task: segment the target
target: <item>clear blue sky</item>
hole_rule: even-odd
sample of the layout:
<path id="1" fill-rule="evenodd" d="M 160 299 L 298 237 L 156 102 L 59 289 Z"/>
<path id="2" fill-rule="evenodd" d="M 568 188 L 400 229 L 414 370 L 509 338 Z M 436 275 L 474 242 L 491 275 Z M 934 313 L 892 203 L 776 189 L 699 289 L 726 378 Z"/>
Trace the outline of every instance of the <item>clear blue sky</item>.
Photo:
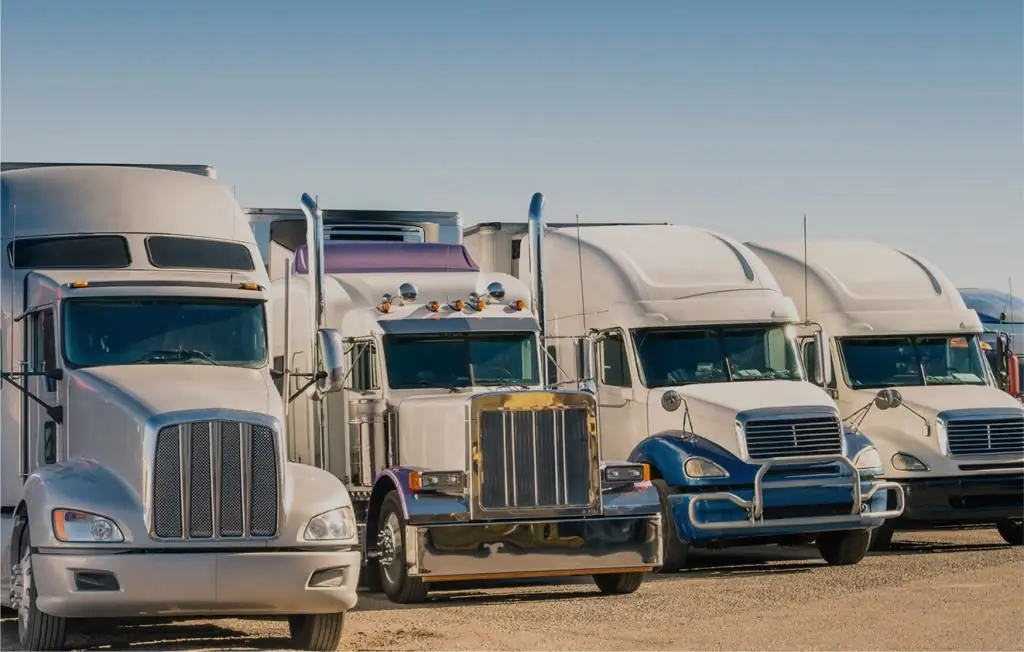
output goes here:
<path id="1" fill-rule="evenodd" d="M 913 249 L 945 269 L 959 284 L 1004 287 L 1010 274 L 1024 290 L 1024 165 L 1021 0 L 730 1 L 432 0 L 357 2 L 353 0 L 2 0 L 2 155 L 5 159 L 212 163 L 245 205 L 296 205 L 302 191 L 318 193 L 324 206 L 461 209 L 467 221 L 524 219 L 531 193 L 545 192 L 551 219 L 622 220 L 665 219 L 710 227 L 744 240 L 801 234 L 801 214 L 808 213 L 811 236 L 869 236 Z"/>

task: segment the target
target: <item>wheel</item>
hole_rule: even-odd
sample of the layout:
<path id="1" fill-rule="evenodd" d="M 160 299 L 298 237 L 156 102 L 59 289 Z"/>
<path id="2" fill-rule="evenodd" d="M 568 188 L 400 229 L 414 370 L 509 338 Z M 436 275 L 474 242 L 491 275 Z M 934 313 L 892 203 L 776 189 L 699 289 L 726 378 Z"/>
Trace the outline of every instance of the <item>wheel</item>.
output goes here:
<path id="1" fill-rule="evenodd" d="M 409 578 L 405 560 L 405 524 L 399 499 L 394 490 L 385 497 L 381 507 L 377 546 L 379 555 L 377 559 L 381 588 L 391 601 L 403 604 L 421 602 L 426 599 L 428 588 L 421 578 Z"/>
<path id="2" fill-rule="evenodd" d="M 644 577 L 644 573 L 638 572 L 633 573 L 619 573 L 599 574 L 592 576 L 601 593 L 617 595 L 631 594 L 638 590 L 642 584 Z"/>
<path id="3" fill-rule="evenodd" d="M 894 524 L 890 521 L 885 521 L 882 525 L 871 531 L 869 550 L 876 551 L 886 550 L 890 548 L 895 529 Z"/>
<path id="4" fill-rule="evenodd" d="M 338 649 L 343 633 L 344 613 L 335 613 L 333 614 L 298 615 L 288 616 L 289 629 L 292 642 L 297 649 L 315 651 L 334 651 Z"/>
<path id="5" fill-rule="evenodd" d="M 1004 540 L 1011 546 L 1019 546 L 1024 545 L 1024 520 L 1018 519 L 1002 519 L 996 523 L 997 530 Z"/>
<path id="6" fill-rule="evenodd" d="M 32 580 L 31 552 L 29 528 L 27 522 L 21 532 L 17 562 L 11 566 L 11 605 L 18 611 L 18 633 L 21 650 L 62 650 L 65 642 L 67 620 L 41 612 L 36 606 L 37 592 Z"/>
<path id="7" fill-rule="evenodd" d="M 661 573 L 675 572 L 686 566 L 688 546 L 679 539 L 675 521 L 669 500 L 669 491 L 666 481 L 659 478 L 652 481 L 658 492 L 661 505 L 662 525 L 662 549 L 663 565 L 655 571 Z"/>
<path id="8" fill-rule="evenodd" d="M 836 566 L 857 564 L 865 557 L 870 543 L 871 535 L 871 530 L 855 530 L 851 531 L 828 532 L 819 535 L 817 539 L 817 547 L 824 560 L 830 565 Z"/>

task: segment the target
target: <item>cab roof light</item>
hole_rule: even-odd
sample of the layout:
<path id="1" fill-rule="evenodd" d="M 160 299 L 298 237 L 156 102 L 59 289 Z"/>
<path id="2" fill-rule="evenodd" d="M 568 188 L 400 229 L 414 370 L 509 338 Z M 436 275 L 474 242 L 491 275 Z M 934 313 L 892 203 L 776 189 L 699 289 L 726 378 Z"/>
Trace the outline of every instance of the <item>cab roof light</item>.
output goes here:
<path id="1" fill-rule="evenodd" d="M 522 299 L 518 299 L 510 304 L 513 309 L 519 311 L 523 311 L 526 307 L 526 302 Z"/>
<path id="2" fill-rule="evenodd" d="M 263 289 L 259 284 L 251 282 L 243 282 L 239 284 L 239 289 L 250 290 L 261 290 Z"/>
<path id="3" fill-rule="evenodd" d="M 88 287 L 88 281 L 73 281 L 68 283 L 67 282 L 67 286 L 71 288 L 83 288 Z"/>
<path id="4" fill-rule="evenodd" d="M 383 313 L 387 313 L 390 311 L 393 299 L 393 296 L 389 294 L 384 294 L 381 299 L 378 309 Z"/>
<path id="5" fill-rule="evenodd" d="M 432 301 L 426 304 L 428 309 L 432 312 L 436 312 L 438 311 L 440 307 L 440 303 L 437 301 Z"/>
<path id="6" fill-rule="evenodd" d="M 469 298 L 471 306 L 477 310 L 480 311 L 484 310 L 488 302 L 486 296 L 483 296 L 475 292 L 471 293 Z"/>
<path id="7" fill-rule="evenodd" d="M 458 299 L 451 303 L 451 308 L 455 311 L 460 312 L 464 310 L 465 304 L 464 300 Z"/>

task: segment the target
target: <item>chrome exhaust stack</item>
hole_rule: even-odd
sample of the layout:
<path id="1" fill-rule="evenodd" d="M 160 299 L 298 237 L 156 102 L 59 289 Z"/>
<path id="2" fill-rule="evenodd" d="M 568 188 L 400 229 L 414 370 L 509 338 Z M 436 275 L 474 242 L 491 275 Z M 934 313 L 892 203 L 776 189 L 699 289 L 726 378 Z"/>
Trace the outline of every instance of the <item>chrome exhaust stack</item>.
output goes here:
<path id="1" fill-rule="evenodd" d="M 301 206 L 306 219 L 307 266 L 314 283 L 313 322 L 315 330 L 324 329 L 325 311 L 325 295 L 324 290 L 325 280 L 323 267 L 324 255 L 324 247 L 323 238 L 324 234 L 323 215 L 321 210 L 315 200 L 307 193 L 303 193 L 301 200 Z"/>
<path id="2" fill-rule="evenodd" d="M 541 350 L 539 370 L 542 384 L 547 386 L 549 360 L 547 355 L 546 334 L 546 311 L 542 260 L 543 256 L 543 212 L 545 200 L 543 193 L 536 192 L 530 201 L 528 224 L 528 235 L 530 247 L 531 281 L 535 311 L 539 325 Z"/>

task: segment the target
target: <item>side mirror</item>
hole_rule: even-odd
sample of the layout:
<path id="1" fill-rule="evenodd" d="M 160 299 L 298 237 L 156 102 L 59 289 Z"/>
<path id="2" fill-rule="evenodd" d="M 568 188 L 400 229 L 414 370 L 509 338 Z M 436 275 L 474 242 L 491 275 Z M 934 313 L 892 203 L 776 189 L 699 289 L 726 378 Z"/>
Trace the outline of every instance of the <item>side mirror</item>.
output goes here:
<path id="1" fill-rule="evenodd" d="M 901 393 L 894 389 L 881 389 L 876 395 L 874 399 L 875 406 L 880 410 L 886 410 L 900 407 L 903 403 Z"/>
<path id="2" fill-rule="evenodd" d="M 317 331 L 320 354 L 326 376 L 317 381 L 318 390 L 322 393 L 330 393 L 339 391 L 343 388 L 345 377 L 343 366 L 344 349 L 342 336 L 339 330 L 331 328 L 324 328 Z"/>

